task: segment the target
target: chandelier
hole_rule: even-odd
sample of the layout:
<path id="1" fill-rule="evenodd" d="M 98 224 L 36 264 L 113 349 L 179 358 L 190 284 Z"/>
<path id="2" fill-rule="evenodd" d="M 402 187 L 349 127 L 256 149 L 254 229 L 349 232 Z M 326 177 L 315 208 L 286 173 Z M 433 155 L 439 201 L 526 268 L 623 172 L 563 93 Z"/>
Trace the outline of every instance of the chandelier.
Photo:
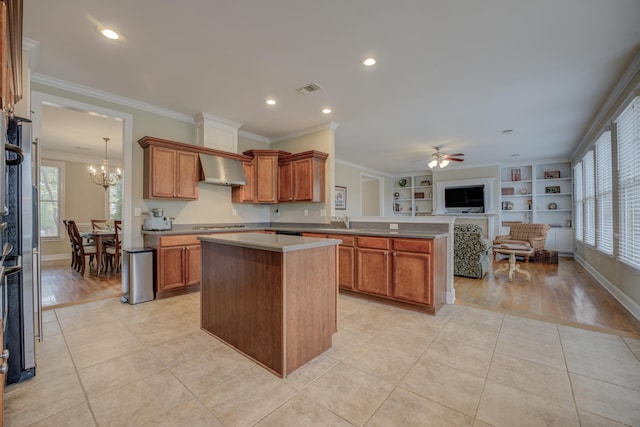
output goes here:
<path id="1" fill-rule="evenodd" d="M 111 186 L 117 185 L 122 178 L 123 174 L 120 168 L 115 168 L 109 165 L 107 153 L 107 144 L 110 138 L 104 137 L 105 145 L 105 153 L 103 163 L 98 169 L 92 165 L 89 168 L 89 175 L 94 183 L 101 186 L 106 190 Z"/>

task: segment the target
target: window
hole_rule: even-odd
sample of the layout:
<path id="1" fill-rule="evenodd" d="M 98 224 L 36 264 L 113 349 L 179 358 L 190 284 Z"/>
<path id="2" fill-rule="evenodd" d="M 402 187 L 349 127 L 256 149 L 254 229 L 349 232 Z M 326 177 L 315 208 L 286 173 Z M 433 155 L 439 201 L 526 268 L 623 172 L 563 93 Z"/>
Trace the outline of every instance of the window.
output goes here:
<path id="1" fill-rule="evenodd" d="M 611 141 L 611 132 L 606 130 L 595 143 L 596 151 L 595 150 L 596 159 L 596 203 L 597 207 L 596 226 L 596 247 L 605 254 L 613 255 L 613 195 Z"/>
<path id="2" fill-rule="evenodd" d="M 594 161 L 594 151 L 589 151 L 583 158 L 583 181 L 584 185 L 583 202 L 584 239 L 584 242 L 589 245 L 595 245 L 595 184 Z"/>
<path id="3" fill-rule="evenodd" d="M 617 119 L 617 149 L 618 171 L 617 177 L 618 187 L 619 236 L 618 247 L 618 257 L 621 261 L 634 267 L 640 268 L 640 97 L 636 97 Z"/>
<path id="4" fill-rule="evenodd" d="M 122 180 L 120 180 L 118 184 L 109 187 L 106 195 L 107 213 L 107 218 L 113 220 L 122 220 Z"/>
<path id="5" fill-rule="evenodd" d="M 582 170 L 582 162 L 578 162 L 574 167 L 574 186 L 575 190 L 574 193 L 575 197 L 574 206 L 574 211 L 575 217 L 574 221 L 576 240 L 580 241 L 584 241 L 583 232 L 583 209 L 582 205 L 583 201 L 583 193 Z"/>
<path id="6" fill-rule="evenodd" d="M 39 198 L 40 198 L 40 234 L 41 238 L 64 238 L 65 231 L 61 225 L 61 219 L 63 215 L 64 199 L 64 163 L 51 161 L 43 160 L 40 169 Z"/>

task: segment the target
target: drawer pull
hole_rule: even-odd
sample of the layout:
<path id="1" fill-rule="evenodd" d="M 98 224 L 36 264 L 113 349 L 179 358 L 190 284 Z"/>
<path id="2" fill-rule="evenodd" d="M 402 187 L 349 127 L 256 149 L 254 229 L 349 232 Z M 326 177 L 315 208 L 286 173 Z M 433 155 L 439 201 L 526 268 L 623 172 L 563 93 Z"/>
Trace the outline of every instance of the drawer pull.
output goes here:
<path id="1" fill-rule="evenodd" d="M 8 364 L 5 362 L 3 362 L 1 366 L 0 364 L 0 375 L 3 375 L 7 373 L 8 371 Z"/>
<path id="2" fill-rule="evenodd" d="M 8 359 L 10 355 L 10 351 L 7 349 L 5 349 L 0 356 L 1 359 L 8 360 Z"/>

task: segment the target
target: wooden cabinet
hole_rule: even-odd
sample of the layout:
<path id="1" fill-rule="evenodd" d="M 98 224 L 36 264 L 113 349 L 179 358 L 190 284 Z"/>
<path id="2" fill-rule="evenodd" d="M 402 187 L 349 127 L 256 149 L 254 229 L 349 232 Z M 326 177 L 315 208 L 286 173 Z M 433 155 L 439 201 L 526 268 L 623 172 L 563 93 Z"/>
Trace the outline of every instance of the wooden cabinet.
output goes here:
<path id="1" fill-rule="evenodd" d="M 356 255 L 356 272 L 357 277 L 356 288 L 358 291 L 382 296 L 388 296 L 390 291 L 391 273 L 391 260 L 389 248 L 389 239 L 381 237 L 368 237 L 358 236 L 356 239 L 358 248 Z"/>
<path id="2" fill-rule="evenodd" d="M 313 150 L 295 154 L 286 157 L 282 157 L 279 161 L 279 167 L 280 179 L 278 191 L 278 200 L 282 202 L 292 201 L 295 202 L 324 202 L 325 196 L 325 165 L 328 154 Z"/>
<path id="3" fill-rule="evenodd" d="M 433 241 L 429 240 L 407 239 L 392 239 L 393 256 L 392 267 L 392 288 L 391 295 L 395 298 L 402 300 L 429 305 L 432 305 L 433 299 Z"/>
<path id="4" fill-rule="evenodd" d="M 340 239 L 343 243 L 339 245 L 338 251 L 339 271 L 338 279 L 340 288 L 345 289 L 355 289 L 355 257 L 354 236 L 346 235 L 335 235 L 331 234 L 326 236 L 328 238 Z"/>
<path id="5" fill-rule="evenodd" d="M 165 294 L 196 290 L 201 280 L 201 247 L 196 235 L 173 235 L 167 236 L 145 235 L 144 241 L 145 245 L 156 249 L 156 291 L 159 298 Z"/>
<path id="6" fill-rule="evenodd" d="M 175 199 L 196 200 L 198 196 L 198 181 L 200 174 L 200 166 L 198 154 L 193 152 L 188 152 L 162 146 L 149 145 L 145 148 L 144 157 L 143 199 Z"/>
<path id="7" fill-rule="evenodd" d="M 289 153 L 277 150 L 250 150 L 243 153 L 244 155 L 252 158 L 250 162 L 244 164 L 245 170 L 247 177 L 247 185 L 232 188 L 232 203 L 276 203 L 278 200 L 278 162 L 280 157 L 289 155 Z"/>

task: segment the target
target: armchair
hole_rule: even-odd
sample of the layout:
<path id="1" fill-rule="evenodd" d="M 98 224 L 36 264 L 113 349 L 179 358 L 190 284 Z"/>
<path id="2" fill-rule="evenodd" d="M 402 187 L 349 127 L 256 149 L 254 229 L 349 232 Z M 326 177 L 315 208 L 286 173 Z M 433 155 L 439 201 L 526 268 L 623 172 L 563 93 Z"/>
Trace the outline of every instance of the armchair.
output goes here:
<path id="1" fill-rule="evenodd" d="M 493 242 L 494 245 L 505 244 L 520 244 L 531 248 L 536 251 L 539 251 L 544 249 L 547 233 L 550 228 L 548 224 L 511 224 L 509 235 L 504 235 L 496 236 Z"/>
<path id="2" fill-rule="evenodd" d="M 454 224 L 454 275 L 463 276 L 482 279 L 487 272 L 489 267 L 488 256 L 488 242 L 483 236 L 483 231 L 480 226 L 473 224 Z"/>

